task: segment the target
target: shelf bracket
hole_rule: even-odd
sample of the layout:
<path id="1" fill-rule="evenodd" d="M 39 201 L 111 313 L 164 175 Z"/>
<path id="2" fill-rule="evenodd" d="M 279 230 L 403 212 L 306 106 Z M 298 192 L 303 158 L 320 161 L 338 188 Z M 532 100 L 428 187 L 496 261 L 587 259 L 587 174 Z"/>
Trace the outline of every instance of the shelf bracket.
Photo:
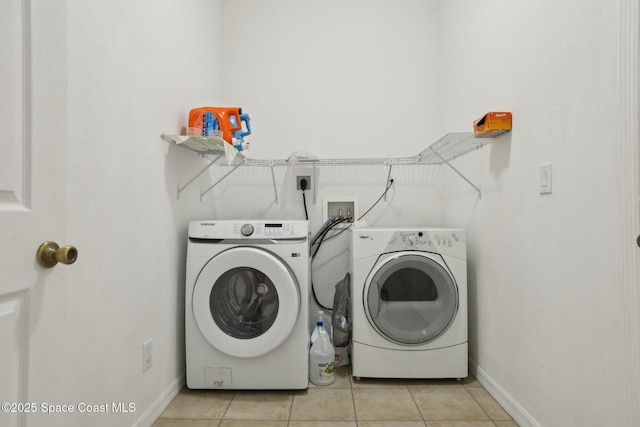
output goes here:
<path id="1" fill-rule="evenodd" d="M 185 184 L 181 187 L 178 188 L 177 195 L 177 199 L 179 199 L 180 195 L 181 192 L 185 189 L 203 173 L 207 170 L 222 157 L 222 154 L 221 154 L 214 159 L 204 168 L 190 180 Z"/>
<path id="2" fill-rule="evenodd" d="M 232 170 L 228 172 L 212 185 L 203 192 L 202 192 L 200 196 L 200 200 L 202 203 L 202 199 L 204 195 L 205 195 L 221 182 L 232 173 L 236 170 L 239 169 L 237 168 L 243 164 L 241 163 L 236 165 L 235 165 Z"/>
<path id="3" fill-rule="evenodd" d="M 384 200 L 387 201 L 387 194 L 389 186 L 389 184 L 391 176 L 392 164 L 389 164 L 388 169 L 388 173 L 387 180 L 385 184 L 385 189 L 386 189 L 384 193 Z"/>
<path id="4" fill-rule="evenodd" d="M 274 190 L 275 200 L 275 204 L 278 204 L 278 195 L 275 178 L 274 171 L 274 166 L 270 166 L 271 174 L 272 178 L 272 182 Z"/>
<path id="5" fill-rule="evenodd" d="M 433 148 L 429 147 L 429 148 L 440 160 L 448 166 L 466 182 L 477 191 L 479 200 L 481 197 L 481 190 L 468 179 L 459 171 L 444 158 L 435 150 Z"/>
<path id="6" fill-rule="evenodd" d="M 319 169 L 317 165 L 314 165 L 313 170 L 314 168 L 313 180 L 312 182 L 314 186 L 313 196 L 313 200 L 314 206 L 317 202 L 317 197 L 319 185 L 318 177 L 319 173 Z"/>

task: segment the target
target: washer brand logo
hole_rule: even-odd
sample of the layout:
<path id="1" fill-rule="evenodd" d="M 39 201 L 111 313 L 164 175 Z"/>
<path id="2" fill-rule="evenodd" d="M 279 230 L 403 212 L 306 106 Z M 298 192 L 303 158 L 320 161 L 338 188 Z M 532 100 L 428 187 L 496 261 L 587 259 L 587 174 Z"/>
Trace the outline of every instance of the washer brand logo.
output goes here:
<path id="1" fill-rule="evenodd" d="M 292 253 L 291 256 L 294 257 L 301 257 L 301 253 Z"/>
<path id="2" fill-rule="evenodd" d="M 199 224 L 202 226 L 215 226 L 216 224 L 217 223 L 213 223 L 203 222 Z"/>

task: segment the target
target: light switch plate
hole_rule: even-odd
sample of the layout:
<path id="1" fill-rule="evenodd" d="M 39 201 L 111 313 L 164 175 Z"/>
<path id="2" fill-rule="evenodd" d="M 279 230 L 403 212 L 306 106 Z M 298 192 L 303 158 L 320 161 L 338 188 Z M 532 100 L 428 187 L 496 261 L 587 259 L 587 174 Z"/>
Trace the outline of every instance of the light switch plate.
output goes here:
<path id="1" fill-rule="evenodd" d="M 552 163 L 539 164 L 539 194 L 552 194 Z"/>

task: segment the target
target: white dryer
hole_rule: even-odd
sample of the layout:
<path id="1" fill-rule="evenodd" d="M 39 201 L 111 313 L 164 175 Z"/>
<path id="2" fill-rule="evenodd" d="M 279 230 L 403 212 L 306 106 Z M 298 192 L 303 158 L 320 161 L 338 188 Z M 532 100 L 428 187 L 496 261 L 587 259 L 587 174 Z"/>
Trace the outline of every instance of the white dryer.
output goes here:
<path id="1" fill-rule="evenodd" d="M 467 275 L 465 234 L 463 230 L 423 228 L 363 228 L 353 228 L 350 249 L 352 276 L 352 376 L 357 377 L 402 378 L 465 378 L 468 374 Z"/>
<path id="2" fill-rule="evenodd" d="M 185 311 L 186 377 L 188 387 L 194 389 L 304 389 L 308 387 L 309 334 L 308 329 L 309 286 L 308 225 L 306 221 L 209 220 L 190 222 L 187 254 Z"/>

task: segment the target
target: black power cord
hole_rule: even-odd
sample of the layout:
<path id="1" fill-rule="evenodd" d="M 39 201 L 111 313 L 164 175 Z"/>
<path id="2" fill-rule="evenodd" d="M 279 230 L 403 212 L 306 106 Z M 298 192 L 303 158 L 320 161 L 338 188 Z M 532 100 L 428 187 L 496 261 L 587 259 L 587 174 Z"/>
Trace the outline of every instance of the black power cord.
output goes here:
<path id="1" fill-rule="evenodd" d="M 387 186 L 382 194 L 372 206 L 363 214 L 358 218 L 358 220 L 362 219 L 365 215 L 371 211 L 382 199 L 386 195 L 388 191 L 392 186 L 394 182 L 394 179 L 390 179 L 389 182 L 388 186 Z"/>
<path id="2" fill-rule="evenodd" d="M 395 180 L 391 179 L 390 179 L 388 185 L 383 192 L 376 202 L 373 203 L 365 213 L 360 216 L 357 220 L 361 219 L 373 209 L 383 198 L 388 192 L 388 191 L 392 186 Z M 324 238 L 324 236 L 323 235 L 323 240 L 329 240 L 336 237 L 344 232 L 348 229 L 354 224 L 350 223 L 349 225 L 338 232 L 328 237 Z"/>
<path id="3" fill-rule="evenodd" d="M 316 239 L 316 240 L 312 242 L 311 249 L 312 261 L 326 237 L 329 232 L 339 224 L 346 222 L 351 220 L 351 218 L 341 217 L 336 217 L 330 224 L 327 228 L 324 229 Z"/>
<path id="4" fill-rule="evenodd" d="M 311 263 L 313 263 L 313 260 L 326 236 L 329 231 L 330 231 L 339 224 L 352 219 L 350 218 L 341 217 L 337 217 L 327 222 L 327 227 L 319 232 L 313 241 L 311 245 Z M 312 295 L 314 300 L 319 307 L 327 311 L 332 312 L 334 308 L 323 305 L 319 300 L 316 293 L 313 278 L 313 272 L 311 268 L 311 282 L 310 280 Z"/>
<path id="5" fill-rule="evenodd" d="M 341 234 L 352 226 L 354 222 L 352 222 L 347 226 L 334 234 L 327 236 L 328 233 L 339 224 L 349 221 L 353 221 L 353 218 L 347 217 L 337 217 L 327 221 L 326 226 L 323 230 L 321 230 L 311 243 L 311 263 L 312 263 L 320 247 L 325 240 L 329 240 L 336 237 Z M 368 210 L 357 219 L 358 221 L 366 215 L 379 203 L 388 192 L 391 187 L 393 186 L 394 180 L 390 179 L 388 184 L 381 196 L 370 206 Z M 324 310 L 331 312 L 334 309 L 331 307 L 327 307 L 320 303 L 317 297 L 313 280 L 313 277 L 311 277 L 311 286 L 312 296 L 317 305 Z M 303 202 L 304 200 L 304 190 L 306 187 L 306 180 L 302 178 L 300 185 L 303 191 Z M 305 214 L 306 212 L 306 202 L 305 204 Z M 311 276 L 313 270 L 311 268 Z"/>
<path id="6" fill-rule="evenodd" d="M 305 191 L 307 187 L 307 180 L 305 179 L 301 179 L 300 181 L 300 185 L 302 192 L 303 203 L 305 212 L 305 217 L 307 221 L 308 219 L 308 214 L 306 202 Z"/>

